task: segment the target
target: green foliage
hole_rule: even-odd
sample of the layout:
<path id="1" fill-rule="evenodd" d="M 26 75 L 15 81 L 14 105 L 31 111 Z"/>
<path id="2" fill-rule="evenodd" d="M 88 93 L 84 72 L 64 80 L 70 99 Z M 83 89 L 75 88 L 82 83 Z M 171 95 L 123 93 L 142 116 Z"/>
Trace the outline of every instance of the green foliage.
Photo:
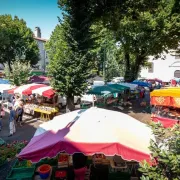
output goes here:
<path id="1" fill-rule="evenodd" d="M 146 162 L 141 163 L 140 165 L 140 169 L 139 169 L 143 174 L 141 180 L 176 180 L 180 179 L 180 125 L 178 124 L 176 125 L 172 128 L 163 128 L 161 124 L 153 124 L 152 126 L 153 132 L 156 138 L 156 141 L 151 140 L 150 151 L 151 149 L 152 155 L 152 159 L 153 165 L 151 166 Z"/>
<path id="2" fill-rule="evenodd" d="M 179 18 L 180 20 L 180 14 L 177 13 L 177 9 L 173 11 L 175 4 L 179 6 L 174 0 L 151 1 L 151 6 L 146 6 L 144 9 L 140 7 L 145 6 L 141 3 L 149 3 L 146 1 L 135 1 L 127 0 L 120 8 L 116 8 L 113 14 L 113 20 L 111 13 L 109 18 L 106 20 L 105 25 L 109 28 L 115 33 L 117 41 L 120 41 L 121 45 L 121 48 L 123 52 L 126 65 L 126 76 L 129 76 L 130 80 L 136 79 L 141 66 L 143 66 L 146 64 L 148 56 L 155 56 L 155 58 L 160 57 L 162 53 L 167 52 L 171 49 L 177 49 L 180 35 L 179 29 L 180 27 Z M 122 9 L 124 9 L 124 13 L 122 13 Z M 134 73 L 129 75 L 132 71 Z"/>
<path id="3" fill-rule="evenodd" d="M 66 29 L 69 25 L 67 21 L 64 21 L 61 25 L 57 25 L 50 39 L 47 43 L 46 46 L 47 51 L 48 49 L 48 56 L 50 61 L 48 69 L 49 76 L 52 77 L 51 82 L 52 87 L 60 93 L 58 94 L 64 95 L 68 97 L 78 96 L 82 94 L 86 88 L 87 86 L 86 80 L 88 76 L 87 69 L 88 68 L 87 63 L 86 56 L 79 52 L 77 48 L 75 52 L 74 49 L 75 45 L 74 44 L 73 51 L 72 49 L 68 44 L 66 37 L 66 33 L 67 33 Z M 76 43 L 72 38 L 72 40 L 76 45 Z"/>
<path id="4" fill-rule="evenodd" d="M 26 23 L 23 19 L 19 19 L 16 15 L 13 19 L 10 15 L 0 15 L 0 63 L 4 63 L 8 62 L 10 65 L 10 62 L 15 60 L 15 50 L 18 48 L 25 47 L 26 51 L 26 59 L 29 60 L 32 65 L 37 64 L 37 63 L 39 59 L 39 50 L 36 42 L 33 37 L 33 33 L 30 28 L 27 28 Z"/>
<path id="5" fill-rule="evenodd" d="M 27 83 L 29 79 L 30 75 L 30 71 L 32 70 L 30 64 L 30 62 L 24 61 L 26 62 L 22 62 L 18 60 L 19 61 L 13 61 L 11 64 L 11 71 L 9 71 L 9 64 L 7 63 L 5 64 L 5 68 L 4 70 L 6 78 L 9 80 L 12 85 L 19 86 Z"/>
<path id="6" fill-rule="evenodd" d="M 123 76 L 123 64 L 122 59 L 120 56 L 120 52 L 118 47 L 117 47 L 115 38 L 113 32 L 103 26 L 102 22 L 98 21 L 91 26 L 91 30 L 93 33 L 93 38 L 95 42 L 94 44 L 95 44 L 94 48 L 91 51 L 92 56 L 93 54 L 95 64 L 98 71 L 102 71 L 103 69 L 103 66 L 105 66 L 104 68 L 106 68 L 105 73 L 105 77 L 106 81 L 108 81 L 112 79 L 113 77 L 122 76 Z"/>

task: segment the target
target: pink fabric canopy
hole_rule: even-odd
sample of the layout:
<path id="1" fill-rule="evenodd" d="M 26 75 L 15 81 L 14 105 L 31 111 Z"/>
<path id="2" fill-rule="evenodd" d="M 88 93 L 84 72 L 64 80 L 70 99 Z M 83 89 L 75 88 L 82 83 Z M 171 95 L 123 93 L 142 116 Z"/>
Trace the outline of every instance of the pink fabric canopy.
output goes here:
<path id="1" fill-rule="evenodd" d="M 49 78 L 45 76 L 37 76 L 35 75 L 31 77 L 30 78 L 29 82 L 32 83 L 40 83 L 49 84 Z"/>
<path id="2" fill-rule="evenodd" d="M 180 123 L 180 121 L 178 120 L 168 118 L 160 117 L 154 117 L 151 119 L 155 122 L 160 122 L 165 128 L 169 128 L 174 126 L 175 124 Z"/>
<path id="3" fill-rule="evenodd" d="M 48 85 L 40 84 L 25 84 L 27 85 L 23 85 L 12 89 L 7 92 L 10 94 L 17 94 L 15 93 L 26 95 L 31 95 L 33 90 L 43 87 L 47 86 Z"/>
<path id="4" fill-rule="evenodd" d="M 33 162 L 37 162 L 41 159 L 47 157 L 52 157 L 56 156 L 59 152 L 64 151 L 70 154 L 78 152 L 82 152 L 86 155 L 92 155 L 96 153 L 103 153 L 108 156 L 114 156 L 115 154 L 121 156 L 126 160 L 134 160 L 139 162 L 143 160 L 150 161 L 150 152 L 148 148 L 150 145 L 150 139 L 154 139 L 151 129 L 144 124 L 129 116 L 123 113 L 102 109 L 94 107 L 86 110 L 79 110 L 68 113 L 55 117 L 53 120 L 40 125 L 31 141 L 21 152 L 18 156 L 19 158 L 31 160 Z"/>

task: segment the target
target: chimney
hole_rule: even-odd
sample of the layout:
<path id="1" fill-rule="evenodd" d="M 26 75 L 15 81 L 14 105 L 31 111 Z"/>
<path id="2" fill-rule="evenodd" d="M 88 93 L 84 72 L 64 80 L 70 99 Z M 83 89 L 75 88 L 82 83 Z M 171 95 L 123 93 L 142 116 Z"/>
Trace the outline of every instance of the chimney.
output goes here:
<path id="1" fill-rule="evenodd" d="M 40 38 L 41 38 L 41 29 L 39 27 L 35 27 L 35 29 L 34 33 L 35 37 Z"/>

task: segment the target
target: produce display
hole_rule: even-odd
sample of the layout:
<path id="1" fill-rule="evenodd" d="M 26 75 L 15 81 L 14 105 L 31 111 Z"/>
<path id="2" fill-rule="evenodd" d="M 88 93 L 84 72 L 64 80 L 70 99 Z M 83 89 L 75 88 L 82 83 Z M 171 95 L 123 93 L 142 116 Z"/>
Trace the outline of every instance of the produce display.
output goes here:
<path id="1" fill-rule="evenodd" d="M 26 140 L 22 141 L 15 141 L 9 144 L 5 144 L 0 146 L 0 166 L 4 164 L 7 161 L 13 158 L 15 158 L 16 154 L 18 154 L 21 150 L 22 149 L 27 145 L 28 141 L 24 141 Z"/>
<path id="2" fill-rule="evenodd" d="M 24 168 L 33 167 L 31 166 L 35 167 L 34 166 L 31 162 L 26 160 L 22 161 L 17 160 L 13 167 L 14 168 Z"/>
<path id="3" fill-rule="evenodd" d="M 34 114 L 34 109 L 38 107 L 38 105 L 34 104 L 26 104 L 25 103 L 24 108 L 25 113 L 30 114 Z"/>
<path id="4" fill-rule="evenodd" d="M 66 154 L 60 154 L 58 160 L 58 167 L 67 167 L 69 163 L 69 156 Z"/>

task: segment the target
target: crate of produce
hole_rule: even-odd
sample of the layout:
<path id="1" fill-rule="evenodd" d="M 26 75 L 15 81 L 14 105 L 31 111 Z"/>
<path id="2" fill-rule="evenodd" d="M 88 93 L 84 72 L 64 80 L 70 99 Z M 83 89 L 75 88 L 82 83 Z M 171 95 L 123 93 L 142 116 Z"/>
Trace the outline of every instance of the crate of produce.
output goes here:
<path id="1" fill-rule="evenodd" d="M 19 169 L 26 168 L 31 168 L 31 167 L 35 168 L 35 164 L 33 164 L 29 161 L 26 160 L 20 161 L 17 159 L 14 164 L 13 167 L 13 169 L 16 169 L 21 168 Z"/>
<path id="2" fill-rule="evenodd" d="M 8 176 L 7 176 L 6 180 L 32 180 L 34 173 L 34 168 L 25 168 L 21 169 L 12 169 Z"/>
<path id="3" fill-rule="evenodd" d="M 68 167 L 69 163 L 69 156 L 65 153 L 63 153 L 59 155 L 58 162 L 58 167 Z"/>

